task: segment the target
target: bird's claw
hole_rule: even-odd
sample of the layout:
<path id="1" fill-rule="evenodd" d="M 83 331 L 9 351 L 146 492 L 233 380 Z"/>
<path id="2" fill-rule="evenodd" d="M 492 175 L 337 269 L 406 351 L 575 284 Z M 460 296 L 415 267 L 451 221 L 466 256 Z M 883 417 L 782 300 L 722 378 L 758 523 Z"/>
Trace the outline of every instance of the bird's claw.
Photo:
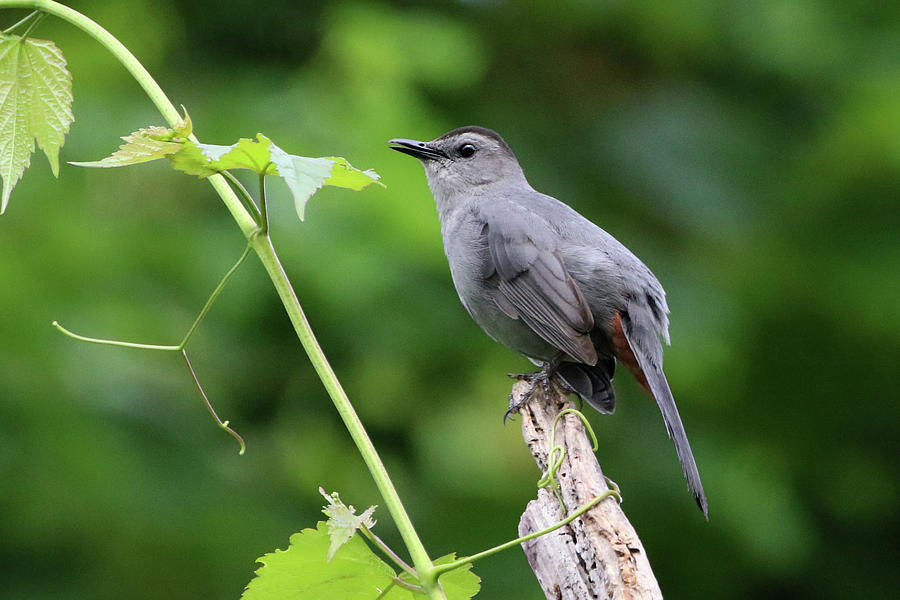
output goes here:
<path id="1" fill-rule="evenodd" d="M 540 384 L 546 398 L 550 396 L 550 382 L 552 374 L 542 368 L 540 371 L 529 373 L 507 373 L 508 377 L 521 381 L 527 382 L 528 386 L 517 400 L 512 392 L 509 397 L 509 406 L 503 417 L 504 424 L 514 413 L 518 413 L 521 406 L 530 400 L 534 392 L 537 385 Z"/>
<path id="2" fill-rule="evenodd" d="M 524 403 L 525 399 L 516 400 L 514 394 L 510 393 L 509 398 L 509 405 L 508 410 L 504 413 L 503 420 L 504 425 L 506 424 L 507 420 L 511 418 L 513 414 L 518 412 L 523 403 Z"/>

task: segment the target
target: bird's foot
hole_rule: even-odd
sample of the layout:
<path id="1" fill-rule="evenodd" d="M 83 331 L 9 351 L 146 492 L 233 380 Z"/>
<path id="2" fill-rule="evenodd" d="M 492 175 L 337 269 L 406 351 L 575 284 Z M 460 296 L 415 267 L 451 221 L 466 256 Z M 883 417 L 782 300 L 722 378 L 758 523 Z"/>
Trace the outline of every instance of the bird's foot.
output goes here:
<path id="1" fill-rule="evenodd" d="M 509 396 L 509 406 L 503 417 L 504 424 L 514 413 L 518 413 L 520 408 L 531 399 L 536 388 L 540 385 L 545 397 L 549 397 L 550 393 L 551 380 L 554 374 L 554 370 L 550 369 L 546 366 L 539 371 L 531 373 L 508 373 L 509 378 L 527 382 L 528 386 L 518 398 L 512 392 Z"/>
<path id="2" fill-rule="evenodd" d="M 507 376 L 513 379 L 521 381 L 526 381 L 529 385 L 525 395 L 530 395 L 538 384 L 540 384 L 545 394 L 550 394 L 550 381 L 553 374 L 547 370 L 542 368 L 541 370 L 530 373 L 508 373 Z"/>
<path id="3" fill-rule="evenodd" d="M 564 355 L 560 352 L 553 359 L 543 362 L 541 369 L 539 371 L 530 373 L 508 373 L 508 377 L 518 380 L 527 382 L 528 386 L 517 400 L 511 392 L 509 399 L 509 407 L 504 416 L 504 424 L 511 414 L 519 412 L 520 407 L 530 400 L 537 386 L 540 385 L 546 399 L 550 397 L 551 380 L 553 380 L 557 372 L 558 366 Z M 556 380 L 565 392 L 569 393 L 569 386 L 560 381 L 557 376 Z"/>

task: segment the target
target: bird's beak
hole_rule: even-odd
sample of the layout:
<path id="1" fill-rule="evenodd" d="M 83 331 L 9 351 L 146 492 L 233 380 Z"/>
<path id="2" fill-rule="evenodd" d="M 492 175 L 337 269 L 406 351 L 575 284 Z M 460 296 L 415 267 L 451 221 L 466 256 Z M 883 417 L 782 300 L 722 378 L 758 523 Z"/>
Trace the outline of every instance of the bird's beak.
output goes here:
<path id="1" fill-rule="evenodd" d="M 391 139 L 388 143 L 392 149 L 396 150 L 422 160 L 434 160 L 440 158 L 447 158 L 446 153 L 432 146 L 427 142 L 408 139 Z"/>

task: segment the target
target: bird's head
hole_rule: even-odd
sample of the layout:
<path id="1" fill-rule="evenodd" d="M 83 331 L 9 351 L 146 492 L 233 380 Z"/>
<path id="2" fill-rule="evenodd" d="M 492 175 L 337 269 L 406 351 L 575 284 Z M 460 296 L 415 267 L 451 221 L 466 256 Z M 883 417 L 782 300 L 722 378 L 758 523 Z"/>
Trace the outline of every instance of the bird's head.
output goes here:
<path id="1" fill-rule="evenodd" d="M 393 139 L 388 142 L 393 149 L 417 158 L 422 162 L 432 191 L 436 198 L 451 196 L 458 193 L 475 193 L 476 188 L 495 183 L 515 183 L 524 182 L 524 175 L 512 150 L 499 134 L 489 129 L 475 126 L 466 126 L 451 131 L 431 141 L 421 141 L 406 139 Z"/>

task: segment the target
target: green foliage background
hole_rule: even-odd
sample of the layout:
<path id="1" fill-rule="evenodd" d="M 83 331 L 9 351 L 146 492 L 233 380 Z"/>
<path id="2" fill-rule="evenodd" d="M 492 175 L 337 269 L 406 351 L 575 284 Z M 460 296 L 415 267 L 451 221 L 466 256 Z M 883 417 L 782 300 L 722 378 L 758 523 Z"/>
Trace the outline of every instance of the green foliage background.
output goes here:
<path id="1" fill-rule="evenodd" d="M 313 326 L 384 458 L 432 555 L 471 553 L 512 537 L 538 475 L 514 425 L 500 424 L 510 383 L 503 374 L 529 365 L 483 335 L 457 302 L 443 255 L 436 215 L 419 165 L 385 147 L 390 137 L 432 138 L 459 124 L 495 127 L 513 145 L 534 187 L 563 199 L 616 235 L 652 267 L 668 289 L 673 325 L 666 366 L 709 493 L 711 522 L 706 524 L 690 500 L 656 409 L 626 375 L 618 378 L 620 409 L 614 417 L 591 416 L 600 439 L 600 462 L 619 485 L 667 598 L 890 598 L 898 586 L 898 367 L 900 355 L 900 44 L 900 4 L 855 1 L 669 2 L 456 2 L 254 2 L 91 0 L 72 4 L 117 34 L 148 67 L 175 101 L 188 107 L 202 141 L 223 144 L 264 131 L 293 154 L 346 156 L 356 167 L 377 169 L 388 187 L 356 194 L 325 188 L 311 200 L 305 224 L 297 222 L 286 187 L 273 183 L 273 235 Z M 248 261 L 192 341 L 193 362 L 216 405 L 249 442 L 245 458 L 208 417 L 177 356 L 84 345 L 55 333 L 52 319 L 85 334 L 175 344 L 244 242 L 208 185 L 159 163 L 101 172 L 63 166 L 56 182 L 42 157 L 35 157 L 0 223 L 0 596 L 12 598 L 236 598 L 256 567 L 254 560 L 321 518 L 319 484 L 358 506 L 380 503 L 372 484 L 258 264 Z M 95 160 L 117 148 L 119 136 L 161 120 L 122 69 L 86 36 L 49 18 L 34 35 L 56 40 L 74 74 L 75 120 L 62 160 Z M 542 597 L 521 552 L 511 551 L 478 564 L 485 599 Z M 377 531 L 393 546 L 402 546 L 382 508 Z M 0 18 L 8 26 L 25 13 L 5 11 Z"/>

